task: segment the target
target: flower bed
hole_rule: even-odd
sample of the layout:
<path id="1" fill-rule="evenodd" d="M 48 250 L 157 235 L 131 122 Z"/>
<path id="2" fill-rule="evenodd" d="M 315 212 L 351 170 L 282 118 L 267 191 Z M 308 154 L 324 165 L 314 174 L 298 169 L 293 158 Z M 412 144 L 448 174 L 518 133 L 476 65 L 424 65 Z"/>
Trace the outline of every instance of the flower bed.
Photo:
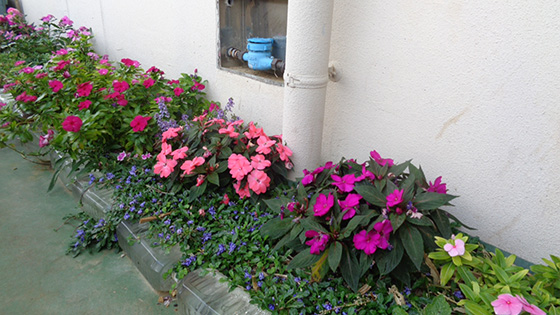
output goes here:
<path id="1" fill-rule="evenodd" d="M 44 17 L 42 29 L 26 25 L 21 14 L 11 11 L 10 16 L 0 20 L 2 35 L 7 44 L 3 59 L 14 63 L 4 76 L 4 90 L 14 96 L 14 105 L 0 107 L 0 144 L 8 147 L 11 140 L 33 141 L 33 133 L 39 133 L 38 143 L 43 154 L 49 150 L 55 158 L 53 184 L 58 174 L 68 185 L 77 177 L 72 187 L 90 213 L 74 215 L 80 222 L 67 252 L 77 255 L 84 250 L 123 247 L 157 290 L 176 290 L 185 301 L 200 300 L 210 278 L 199 273 L 209 271 L 224 275 L 222 285 L 203 306 L 184 311 L 211 312 L 234 311 L 234 304 L 214 305 L 228 286 L 235 297 L 241 291 L 250 295 L 251 303 L 271 313 L 299 314 L 328 313 L 365 314 L 504 313 L 556 314 L 560 301 L 560 259 L 554 256 L 543 265 L 531 266 L 531 272 L 515 265 L 515 256 L 505 257 L 499 249 L 492 255 L 475 239 L 458 232 L 462 224 L 445 210 L 456 196 L 449 195 L 441 177 L 428 179 L 422 170 L 410 162 L 396 163 L 373 150 L 368 161 L 343 160 L 306 171 L 296 182 L 288 181 L 292 152 L 284 144 L 280 135 L 270 136 L 256 124 L 231 116 L 233 100 L 223 107 L 204 98 L 205 83 L 196 73 L 169 81 L 156 66 L 143 71 L 138 62 L 126 58 L 117 63 L 91 50 L 92 30 L 85 28 L 74 29 L 66 16 L 58 22 L 51 16 Z M 26 44 L 42 41 L 54 49 L 47 59 L 31 58 L 17 61 Z M 138 224 L 148 225 L 141 229 L 133 228 Z M 129 237 L 139 242 L 128 244 Z"/>

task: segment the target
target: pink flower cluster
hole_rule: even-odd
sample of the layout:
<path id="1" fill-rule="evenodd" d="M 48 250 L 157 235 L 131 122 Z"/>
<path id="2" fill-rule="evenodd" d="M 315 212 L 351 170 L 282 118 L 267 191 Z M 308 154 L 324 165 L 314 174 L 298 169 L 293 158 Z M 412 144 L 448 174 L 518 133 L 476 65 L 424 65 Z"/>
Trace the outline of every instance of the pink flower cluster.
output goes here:
<path id="1" fill-rule="evenodd" d="M 162 136 L 162 140 L 161 151 L 157 156 L 157 162 L 154 168 L 154 173 L 160 175 L 160 177 L 165 178 L 169 176 L 173 172 L 175 167 L 178 163 L 177 160 L 185 157 L 189 147 L 183 147 L 177 150 L 173 151 L 171 146 L 167 142 L 168 139 L 172 139 L 178 136 L 178 132 L 182 131 L 182 127 L 178 127 L 176 128 L 171 128 L 164 132 Z M 183 163 L 182 169 L 185 165 Z M 168 156 L 171 155 L 171 158 Z"/>
<path id="2" fill-rule="evenodd" d="M 389 246 L 388 239 L 389 241 L 390 234 L 393 230 L 390 220 L 385 220 L 380 222 L 375 223 L 374 227 L 371 231 L 363 230 L 358 233 L 354 235 L 353 242 L 354 240 L 354 245 L 357 249 L 362 250 L 368 255 L 374 254 L 377 248 L 383 249 L 387 249 Z"/>
<path id="3" fill-rule="evenodd" d="M 500 294 L 497 299 L 491 303 L 493 307 L 496 314 L 501 315 L 517 315 L 524 311 L 530 314 L 535 315 L 546 315 L 546 313 L 536 306 L 529 303 L 523 296 L 517 295 L 515 297 L 510 294 Z"/>
<path id="4" fill-rule="evenodd" d="M 34 102 L 37 100 L 37 96 L 29 95 L 24 91 L 24 92 L 16 97 L 15 100 L 18 101 L 25 103 Z"/>

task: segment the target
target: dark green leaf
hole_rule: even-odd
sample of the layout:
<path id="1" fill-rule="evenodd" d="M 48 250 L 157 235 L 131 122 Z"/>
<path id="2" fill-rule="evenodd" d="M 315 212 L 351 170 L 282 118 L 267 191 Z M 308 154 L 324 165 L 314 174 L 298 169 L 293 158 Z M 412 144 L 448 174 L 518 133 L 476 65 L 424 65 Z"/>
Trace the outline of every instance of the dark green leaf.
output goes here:
<path id="1" fill-rule="evenodd" d="M 418 270 L 420 270 L 420 267 L 422 264 L 424 256 L 424 248 L 421 234 L 416 228 L 409 224 L 404 224 L 399 231 L 399 236 L 402 242 L 407 254 Z"/>
<path id="2" fill-rule="evenodd" d="M 393 166 L 389 168 L 389 172 L 395 174 L 393 175 L 398 176 L 402 174 L 409 166 L 411 160 L 410 160 L 403 163 L 397 165 L 393 165 Z"/>
<path id="3" fill-rule="evenodd" d="M 437 209 L 437 210 L 431 212 L 431 217 L 434 222 L 436 225 L 443 238 L 449 239 L 450 238 L 452 233 L 450 225 L 449 219 L 447 216 L 445 211 Z"/>
<path id="4" fill-rule="evenodd" d="M 361 272 L 360 267 L 355 256 L 345 247 L 343 250 L 342 255 L 341 263 L 340 264 L 342 276 L 351 289 L 356 292 L 358 290 L 358 286 Z"/>
<path id="5" fill-rule="evenodd" d="M 207 176 L 207 180 L 211 183 L 217 186 L 219 186 L 219 178 L 218 173 L 214 172 L 212 173 L 211 173 Z"/>
<path id="6" fill-rule="evenodd" d="M 406 215 L 403 214 L 399 215 L 393 212 L 389 214 L 389 218 L 393 229 L 393 233 L 395 233 L 404 222 L 406 219 Z"/>
<path id="7" fill-rule="evenodd" d="M 312 230 L 319 232 L 328 233 L 329 233 L 328 230 L 319 223 L 312 218 L 304 218 L 306 219 L 301 219 L 300 222 L 303 226 L 305 230 L 305 231 Z"/>
<path id="8" fill-rule="evenodd" d="M 333 272 L 336 272 L 336 270 L 339 266 L 342 255 L 342 244 L 339 242 L 335 242 L 331 244 L 329 251 L 328 262 L 330 267 Z"/>
<path id="9" fill-rule="evenodd" d="M 368 202 L 374 205 L 381 207 L 386 207 L 386 196 L 376 187 L 370 184 L 362 183 L 355 185 L 354 190 L 359 194 Z"/>
<path id="10" fill-rule="evenodd" d="M 416 208 L 420 210 L 428 210 L 437 209 L 449 203 L 453 199 L 457 197 L 452 195 L 436 193 L 437 192 L 423 192 L 416 195 L 413 202 Z"/>
<path id="11" fill-rule="evenodd" d="M 287 266 L 288 270 L 299 268 L 305 268 L 310 266 L 317 262 L 320 259 L 321 255 L 315 255 L 311 254 L 309 250 L 303 250 L 293 258 Z"/>
<path id="12" fill-rule="evenodd" d="M 420 219 L 408 217 L 407 216 L 406 221 L 415 225 L 424 226 L 428 226 L 433 227 L 434 225 L 434 223 L 426 216 L 422 216 Z"/>
<path id="13" fill-rule="evenodd" d="M 377 259 L 377 265 L 379 270 L 382 275 L 385 275 L 389 273 L 401 262 L 404 252 L 403 246 L 397 238 L 391 237 L 390 242 L 394 249 L 390 250 L 385 250 L 377 249 L 380 253 Z"/>
<path id="14" fill-rule="evenodd" d="M 272 219 L 266 223 L 261 227 L 260 232 L 263 237 L 268 235 L 272 239 L 277 239 L 283 236 L 290 231 L 293 222 L 290 219 L 282 220 L 278 217 Z"/>
<path id="15" fill-rule="evenodd" d="M 345 238 L 351 235 L 351 234 L 363 221 L 368 220 L 369 221 L 365 215 L 358 215 L 360 216 L 355 216 L 351 219 L 346 227 L 341 232 L 342 236 Z M 367 221 L 365 222 L 367 225 Z"/>

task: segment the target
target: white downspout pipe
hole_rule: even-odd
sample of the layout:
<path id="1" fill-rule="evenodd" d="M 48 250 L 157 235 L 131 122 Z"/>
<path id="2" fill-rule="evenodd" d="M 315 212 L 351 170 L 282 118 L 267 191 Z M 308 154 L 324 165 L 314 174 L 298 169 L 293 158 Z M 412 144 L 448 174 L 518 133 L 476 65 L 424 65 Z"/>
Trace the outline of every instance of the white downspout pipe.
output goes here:
<path id="1" fill-rule="evenodd" d="M 328 69 L 333 9 L 333 0 L 290 0 L 288 4 L 287 35 L 284 79 L 285 83 L 284 94 L 283 121 L 283 133 L 284 139 L 293 152 L 294 172 L 295 177 L 303 176 L 302 169 L 315 169 L 321 162 L 323 125 L 327 83 L 329 79 L 328 74 Z"/>

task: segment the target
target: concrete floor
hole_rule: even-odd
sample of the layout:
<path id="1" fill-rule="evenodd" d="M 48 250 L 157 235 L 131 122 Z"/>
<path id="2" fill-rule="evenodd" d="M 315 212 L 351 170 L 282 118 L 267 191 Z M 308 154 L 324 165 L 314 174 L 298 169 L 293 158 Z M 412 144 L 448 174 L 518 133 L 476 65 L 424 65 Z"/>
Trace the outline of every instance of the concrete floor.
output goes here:
<path id="1" fill-rule="evenodd" d="M 63 225 L 63 217 L 68 214 L 77 212 L 77 202 L 66 188 L 60 182 L 50 193 L 46 192 L 52 173 L 50 166 L 43 166 L 26 161 L 10 149 L 5 148 L 0 150 L 0 314 L 177 314 L 173 303 L 167 308 L 158 304 L 158 293 L 152 290 L 150 286 L 128 258 L 111 250 L 92 254 L 84 253 L 75 258 L 64 254 L 74 232 L 73 227 L 69 225 Z"/>

